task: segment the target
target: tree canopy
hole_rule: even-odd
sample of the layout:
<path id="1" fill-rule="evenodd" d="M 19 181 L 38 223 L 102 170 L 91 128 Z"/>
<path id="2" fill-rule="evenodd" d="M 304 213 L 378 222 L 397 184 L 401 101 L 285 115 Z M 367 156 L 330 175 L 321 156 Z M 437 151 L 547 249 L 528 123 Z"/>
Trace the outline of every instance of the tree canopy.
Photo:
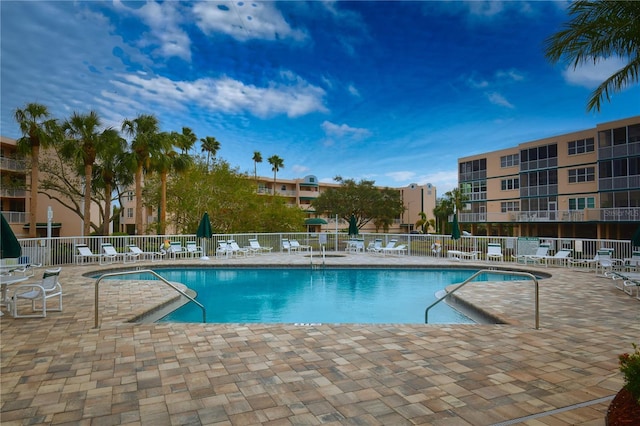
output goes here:
<path id="1" fill-rule="evenodd" d="M 377 227 L 388 228 L 395 218 L 399 217 L 404 210 L 400 192 L 391 188 L 380 189 L 374 186 L 374 181 L 368 180 L 361 180 L 357 182 L 352 179 L 344 179 L 339 176 L 334 179 L 342 185 L 335 188 L 330 188 L 319 195 L 312 203 L 313 208 L 318 212 L 324 212 L 330 215 L 337 215 L 346 221 L 350 219 L 351 215 L 355 215 L 359 229 L 371 221 L 375 223 Z"/>

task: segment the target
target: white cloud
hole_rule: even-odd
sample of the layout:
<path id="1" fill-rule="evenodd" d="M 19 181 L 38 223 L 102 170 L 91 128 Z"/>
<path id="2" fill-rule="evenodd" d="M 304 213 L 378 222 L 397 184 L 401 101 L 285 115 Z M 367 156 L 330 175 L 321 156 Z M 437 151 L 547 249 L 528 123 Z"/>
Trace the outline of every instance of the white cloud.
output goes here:
<path id="1" fill-rule="evenodd" d="M 491 103 L 496 105 L 501 106 L 508 108 L 513 109 L 514 107 L 504 96 L 496 92 L 487 92 L 485 94 L 487 98 Z"/>
<path id="2" fill-rule="evenodd" d="M 328 121 L 324 121 L 321 125 L 322 128 L 328 136 L 334 136 L 339 138 L 343 138 L 347 137 L 355 139 L 360 139 L 365 138 L 371 135 L 371 133 L 369 130 L 362 128 L 357 128 L 351 127 L 346 124 L 342 124 L 340 125 L 332 123 Z"/>
<path id="3" fill-rule="evenodd" d="M 352 84 L 350 84 L 347 89 L 350 94 L 356 97 L 360 97 L 360 94 L 356 87 Z"/>
<path id="4" fill-rule="evenodd" d="M 306 40 L 307 36 L 305 32 L 291 27 L 276 8 L 274 3 L 266 2 L 216 2 L 205 1 L 194 4 L 193 12 L 196 16 L 197 26 L 206 34 L 217 33 L 223 33 L 241 41 L 253 39 L 276 40 L 288 38 L 298 41 Z"/>
<path id="5" fill-rule="evenodd" d="M 299 165 L 295 165 L 290 169 L 295 173 L 300 174 L 304 174 L 309 172 L 310 170 L 310 168 L 305 166 Z"/>
<path id="6" fill-rule="evenodd" d="M 471 77 L 467 79 L 467 83 L 470 87 L 478 89 L 481 88 L 485 88 L 489 86 L 489 82 L 486 80 L 477 80 L 473 77 Z"/>
<path id="7" fill-rule="evenodd" d="M 141 74 L 119 74 L 120 80 L 111 81 L 126 98 L 137 99 L 144 104 L 161 105 L 169 109 L 184 109 L 193 103 L 212 111 L 230 113 L 240 113 L 247 112 L 262 118 L 283 114 L 289 117 L 296 117 L 315 112 L 328 112 L 323 103 L 324 90 L 309 83 L 290 73 L 284 75 L 286 82 L 271 81 L 267 87 L 259 87 L 226 77 L 216 79 L 204 78 L 193 81 L 175 81 L 160 76 L 148 78 Z"/>
<path id="8" fill-rule="evenodd" d="M 191 60 L 191 41 L 187 33 L 180 28 L 184 14 L 180 3 L 171 1 L 159 3 L 153 1 L 149 1 L 139 8 L 131 8 L 127 7 L 119 0 L 115 0 L 114 5 L 118 11 L 125 11 L 141 19 L 149 28 L 150 32 L 145 34 L 137 43 L 142 47 L 160 45 L 154 52 L 154 54 L 163 58 L 177 57 L 189 61 Z"/>
<path id="9" fill-rule="evenodd" d="M 405 182 L 412 179 L 416 176 L 416 172 L 406 171 L 399 171 L 395 172 L 391 172 L 383 174 L 387 177 L 391 178 L 393 181 L 398 182 Z"/>
<path id="10" fill-rule="evenodd" d="M 571 84 L 585 87 L 591 89 L 595 88 L 610 76 L 625 66 L 625 61 L 615 56 L 614 58 L 600 59 L 595 63 L 591 62 L 582 64 L 574 69 L 572 65 L 564 70 L 562 74 L 566 81 Z"/>
<path id="11" fill-rule="evenodd" d="M 517 70 L 511 69 L 512 70 L 502 71 L 503 70 L 499 71 L 496 72 L 496 77 L 500 80 L 524 81 L 524 76 L 519 72 Z"/>

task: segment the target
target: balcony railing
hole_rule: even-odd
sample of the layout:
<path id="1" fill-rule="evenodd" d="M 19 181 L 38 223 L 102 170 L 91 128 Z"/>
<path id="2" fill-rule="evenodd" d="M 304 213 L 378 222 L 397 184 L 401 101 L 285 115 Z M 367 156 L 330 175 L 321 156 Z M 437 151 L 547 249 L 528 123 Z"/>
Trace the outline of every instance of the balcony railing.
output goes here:
<path id="1" fill-rule="evenodd" d="M 26 190 L 22 189 L 1 189 L 0 192 L 0 196 L 5 197 L 12 197 L 17 198 L 26 197 Z"/>
<path id="2" fill-rule="evenodd" d="M 28 222 L 28 218 L 29 212 L 4 211 L 2 211 L 2 214 L 9 223 L 26 223 Z"/>
<path id="3" fill-rule="evenodd" d="M 568 223 L 573 222 L 619 222 L 640 221 L 640 207 L 629 207 L 627 208 L 603 208 L 597 209 L 593 208 L 580 210 L 535 211 L 519 211 L 500 213 L 458 213 L 458 219 L 460 223 L 498 223 L 502 222 L 511 223 L 554 222 Z M 452 217 L 448 219 L 452 221 Z"/>
<path id="4" fill-rule="evenodd" d="M 4 170 L 19 171 L 27 171 L 26 161 L 5 157 L 0 157 L 0 168 Z"/>

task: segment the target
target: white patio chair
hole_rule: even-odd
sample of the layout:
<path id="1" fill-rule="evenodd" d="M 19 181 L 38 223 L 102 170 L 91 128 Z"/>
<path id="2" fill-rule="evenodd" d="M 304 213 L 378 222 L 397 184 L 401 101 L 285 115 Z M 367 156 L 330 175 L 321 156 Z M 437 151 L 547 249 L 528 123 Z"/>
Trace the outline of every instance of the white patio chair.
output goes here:
<path id="1" fill-rule="evenodd" d="M 76 249 L 78 253 L 75 256 L 75 260 L 76 264 L 80 265 L 86 262 L 89 263 L 96 260 L 100 262 L 102 256 L 99 254 L 94 254 L 89 247 L 85 244 L 77 244 Z"/>
<path id="2" fill-rule="evenodd" d="M 186 249 L 188 253 L 191 257 L 195 257 L 202 256 L 203 254 L 203 250 L 201 246 L 197 246 L 197 243 L 194 241 L 190 241 L 186 243 Z"/>
<path id="3" fill-rule="evenodd" d="M 489 243 L 487 248 L 486 259 L 488 261 L 494 260 L 501 261 L 503 260 L 503 256 L 501 248 L 501 245 L 498 243 Z"/>
<path id="4" fill-rule="evenodd" d="M 58 312 L 62 311 L 62 289 L 58 280 L 61 268 L 45 270 L 42 280 L 36 283 L 28 283 L 16 285 L 13 289 L 13 293 L 9 300 L 9 311 L 14 318 L 46 317 L 47 311 L 53 311 Z M 29 315 L 20 314 L 18 304 L 19 300 L 27 300 L 31 302 L 32 312 L 40 312 L 37 314 L 27 314 Z M 47 299 L 58 297 L 58 306 L 55 308 L 47 307 Z"/>
<path id="5" fill-rule="evenodd" d="M 152 261 L 152 262 L 161 260 L 167 252 L 146 252 L 142 250 L 137 246 L 133 244 L 130 244 L 127 246 L 131 253 L 138 256 L 139 259 L 147 259 Z"/>
<path id="6" fill-rule="evenodd" d="M 249 245 L 250 243 L 249 249 L 257 254 L 262 254 L 269 253 L 271 252 L 273 248 L 271 247 L 267 247 L 261 246 L 258 240 L 256 239 L 249 239 Z"/>

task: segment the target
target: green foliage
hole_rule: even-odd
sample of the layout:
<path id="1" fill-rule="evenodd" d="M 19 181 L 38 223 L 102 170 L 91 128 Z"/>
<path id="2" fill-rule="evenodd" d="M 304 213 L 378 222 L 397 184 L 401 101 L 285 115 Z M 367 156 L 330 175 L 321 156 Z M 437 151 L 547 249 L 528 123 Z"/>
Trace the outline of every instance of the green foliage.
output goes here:
<path id="1" fill-rule="evenodd" d="M 297 231 L 304 230 L 304 212 L 296 207 L 289 207 L 281 197 L 267 197 L 256 194 L 254 182 L 222 160 L 214 160 L 213 166 L 208 167 L 205 161 L 198 161 L 182 174 L 170 176 L 167 187 L 167 206 L 172 215 L 168 220 L 176 226 L 177 233 L 195 233 L 203 213 L 208 211 L 214 233 Z M 146 182 L 145 186 L 149 186 L 149 191 L 145 193 L 145 204 L 156 205 L 158 195 L 156 178 Z"/>
<path id="2" fill-rule="evenodd" d="M 595 64 L 606 58 L 621 58 L 627 61 L 626 65 L 617 70 L 596 88 L 589 99 L 586 109 L 599 111 L 603 98 L 610 101 L 610 92 L 618 92 L 638 81 L 640 73 L 640 1 L 602 1 L 580 0 L 569 4 L 568 13 L 572 18 L 563 29 L 546 40 L 546 56 L 554 64 L 564 58 L 575 70 L 579 65 L 591 63 Z"/>
<path id="3" fill-rule="evenodd" d="M 311 202 L 317 212 L 324 212 L 330 215 L 337 215 L 347 222 L 353 213 L 356 218 L 359 230 L 366 224 L 373 220 L 377 228 L 388 229 L 394 219 L 400 216 L 405 209 L 399 191 L 388 188 L 380 190 L 374 186 L 374 181 L 362 180 L 357 183 L 353 180 L 336 177 L 336 181 L 341 182 L 342 186 L 335 188 L 330 188 L 319 195 L 316 199 Z"/>
<path id="4" fill-rule="evenodd" d="M 619 360 L 620 370 L 624 376 L 625 387 L 634 397 L 640 405 L 640 349 L 636 344 L 632 344 L 634 350 L 633 354 L 625 353 L 619 356 Z"/>

